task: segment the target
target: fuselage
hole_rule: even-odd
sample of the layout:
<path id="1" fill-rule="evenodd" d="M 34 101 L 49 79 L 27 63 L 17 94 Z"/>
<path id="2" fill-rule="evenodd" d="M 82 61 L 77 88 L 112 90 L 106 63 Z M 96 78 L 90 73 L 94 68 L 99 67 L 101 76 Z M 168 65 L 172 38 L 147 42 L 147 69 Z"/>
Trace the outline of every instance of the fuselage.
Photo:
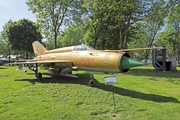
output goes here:
<path id="1" fill-rule="evenodd" d="M 56 63 L 48 64 L 48 67 L 57 68 L 61 70 L 62 70 L 68 67 L 72 69 L 73 70 L 78 70 L 91 71 L 107 73 L 113 73 L 126 72 L 129 70 L 121 70 L 121 60 L 122 56 L 126 56 L 128 57 L 130 56 L 126 53 L 122 52 L 117 53 L 115 52 L 105 52 L 100 50 L 96 50 L 91 48 L 88 47 L 90 46 L 82 45 L 77 45 L 79 46 L 74 46 L 56 49 L 44 52 L 44 54 L 40 55 L 35 58 L 37 61 L 56 60 L 65 60 L 70 61 L 73 63 L 66 62 L 68 63 Z"/>

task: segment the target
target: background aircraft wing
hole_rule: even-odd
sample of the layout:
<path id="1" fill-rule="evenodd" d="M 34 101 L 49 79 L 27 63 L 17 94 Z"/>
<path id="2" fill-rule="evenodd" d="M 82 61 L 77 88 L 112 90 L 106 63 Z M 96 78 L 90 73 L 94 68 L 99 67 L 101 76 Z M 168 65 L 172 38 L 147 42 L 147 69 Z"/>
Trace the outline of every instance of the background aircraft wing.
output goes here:
<path id="1" fill-rule="evenodd" d="M 9 63 L 6 64 L 27 64 L 40 63 L 73 63 L 71 61 L 67 60 L 46 60 L 44 61 L 31 61 L 23 62 Z"/>
<path id="2" fill-rule="evenodd" d="M 128 49 L 116 50 L 106 50 L 103 52 L 122 52 L 131 51 L 142 50 L 155 49 L 153 48 L 139 48 L 135 49 Z"/>

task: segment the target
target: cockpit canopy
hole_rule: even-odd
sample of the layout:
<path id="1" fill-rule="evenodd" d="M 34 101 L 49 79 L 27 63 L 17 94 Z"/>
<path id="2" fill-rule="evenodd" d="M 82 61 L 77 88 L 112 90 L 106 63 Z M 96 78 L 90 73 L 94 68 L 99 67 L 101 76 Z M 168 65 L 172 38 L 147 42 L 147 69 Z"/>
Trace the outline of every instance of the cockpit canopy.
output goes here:
<path id="1" fill-rule="evenodd" d="M 83 44 L 75 46 L 74 45 L 73 51 L 83 51 L 90 50 L 94 50 L 94 48 L 90 46 Z"/>

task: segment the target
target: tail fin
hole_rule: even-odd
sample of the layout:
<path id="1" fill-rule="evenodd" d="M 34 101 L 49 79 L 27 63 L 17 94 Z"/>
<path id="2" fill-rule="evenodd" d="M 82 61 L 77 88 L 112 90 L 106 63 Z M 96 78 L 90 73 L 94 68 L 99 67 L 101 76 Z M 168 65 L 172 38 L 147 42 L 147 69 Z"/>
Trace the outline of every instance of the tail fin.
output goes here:
<path id="1" fill-rule="evenodd" d="M 32 44 L 34 52 L 34 53 L 36 56 L 39 55 L 43 54 L 46 50 L 47 52 L 47 50 L 42 44 L 37 41 L 34 41 Z"/>

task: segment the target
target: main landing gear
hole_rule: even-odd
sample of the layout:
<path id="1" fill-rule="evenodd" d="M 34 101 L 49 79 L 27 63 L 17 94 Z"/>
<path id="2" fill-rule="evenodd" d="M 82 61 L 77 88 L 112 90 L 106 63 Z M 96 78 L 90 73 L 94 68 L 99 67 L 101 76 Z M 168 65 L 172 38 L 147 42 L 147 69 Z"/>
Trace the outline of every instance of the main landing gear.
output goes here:
<path id="1" fill-rule="evenodd" d="M 91 80 L 89 82 L 90 86 L 93 87 L 94 87 L 94 78 L 93 74 L 90 74 L 91 78 Z"/>
<path id="2" fill-rule="evenodd" d="M 35 75 L 38 80 L 42 80 L 42 74 L 40 73 L 38 73 L 38 66 L 36 62 L 35 66 L 36 64 L 35 68 L 36 67 L 35 71 Z"/>

